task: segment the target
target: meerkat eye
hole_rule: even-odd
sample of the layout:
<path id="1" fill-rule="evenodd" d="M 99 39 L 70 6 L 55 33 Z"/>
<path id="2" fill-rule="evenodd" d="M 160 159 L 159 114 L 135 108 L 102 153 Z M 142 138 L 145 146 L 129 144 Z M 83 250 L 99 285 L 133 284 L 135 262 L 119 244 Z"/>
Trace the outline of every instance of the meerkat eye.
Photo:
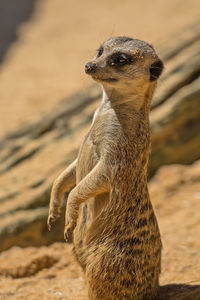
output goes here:
<path id="1" fill-rule="evenodd" d="M 118 54 L 116 57 L 116 55 L 111 59 L 110 64 L 112 66 L 122 66 L 127 64 L 131 62 L 130 56 L 129 58 L 126 54 L 120 53 L 122 54 Z"/>
<path id="2" fill-rule="evenodd" d="M 101 56 L 103 52 L 103 47 L 100 47 L 97 51 L 97 58 Z"/>
<path id="3" fill-rule="evenodd" d="M 118 63 L 123 64 L 127 62 L 127 58 L 125 54 L 120 54 L 118 58 Z"/>

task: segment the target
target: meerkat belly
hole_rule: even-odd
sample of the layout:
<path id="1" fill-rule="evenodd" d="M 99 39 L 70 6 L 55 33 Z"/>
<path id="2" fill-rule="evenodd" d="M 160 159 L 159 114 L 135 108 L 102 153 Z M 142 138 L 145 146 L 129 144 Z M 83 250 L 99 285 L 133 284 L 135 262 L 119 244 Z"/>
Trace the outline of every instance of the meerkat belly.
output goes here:
<path id="1" fill-rule="evenodd" d="M 76 180 L 77 184 L 85 177 L 86 177 L 99 161 L 99 157 L 98 152 L 95 145 L 92 142 L 89 136 L 86 136 L 85 140 L 82 145 L 78 156 Z M 81 205 L 80 206 L 79 216 L 78 221 L 78 226 L 81 231 L 86 230 L 87 225 L 88 225 L 92 222 L 101 211 L 103 207 L 108 200 L 109 198 L 109 193 L 105 193 L 101 195 L 96 196 L 98 197 L 88 199 L 87 202 Z M 82 229 L 80 228 L 82 225 Z M 84 227 L 83 225 L 84 222 Z"/>
<path id="2" fill-rule="evenodd" d="M 85 267 L 85 261 L 83 253 L 85 253 L 84 246 L 84 242 L 87 230 L 90 225 L 95 217 L 101 209 L 101 207 L 104 202 L 104 196 L 102 199 L 98 199 L 92 198 L 88 199 L 86 203 L 81 204 L 79 210 L 79 215 L 76 228 L 74 232 L 74 252 L 78 261 L 84 270 Z M 97 154 L 95 145 L 91 141 L 89 133 L 85 138 L 80 150 L 78 157 L 76 172 L 76 178 L 77 184 L 84 178 L 86 177 L 99 161 L 99 158 Z M 101 200 L 98 204 L 97 200 Z"/>

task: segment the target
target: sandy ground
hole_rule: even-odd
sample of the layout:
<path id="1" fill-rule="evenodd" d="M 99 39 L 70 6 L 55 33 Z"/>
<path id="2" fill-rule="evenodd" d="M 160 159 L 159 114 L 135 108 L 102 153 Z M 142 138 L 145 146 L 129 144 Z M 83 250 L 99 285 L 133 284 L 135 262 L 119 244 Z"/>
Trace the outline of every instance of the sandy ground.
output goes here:
<path id="1" fill-rule="evenodd" d="M 184 28 L 195 21 L 200 15 L 199 11 L 200 5 L 198 0 L 183 1 L 179 0 L 157 0 L 151 1 L 145 0 L 135 1 L 129 0 L 123 1 L 115 0 L 105 1 L 107 0 L 97 1 L 87 0 L 83 1 L 61 0 L 39 0 L 36 6 L 36 10 L 31 21 L 23 24 L 19 30 L 18 39 L 12 46 L 8 52 L 5 60 L 0 69 L 0 117 L 1 123 L 0 136 L 22 123 L 26 124 L 34 116 L 38 114 L 42 115 L 47 110 L 53 107 L 59 100 L 91 83 L 90 79 L 84 74 L 84 65 L 94 54 L 100 43 L 112 35 L 122 34 L 147 40 L 157 46 L 162 42 L 166 43 L 169 36 L 176 32 L 184 33 Z"/>
<path id="2" fill-rule="evenodd" d="M 28 123 L 37 114 L 41 117 L 45 111 L 51 109 L 60 100 L 78 89 L 90 84 L 91 82 L 84 73 L 84 65 L 92 56 L 100 43 L 112 35 L 124 34 L 147 40 L 159 48 L 160 44 L 166 43 L 168 38 L 174 33 L 180 31 L 184 35 L 184 28 L 193 22 L 200 16 L 199 12 L 200 4 L 199 0 L 184 1 L 180 0 L 171 0 L 109 1 L 103 0 L 99 2 L 88 0 L 83 1 L 61 0 L 42 0 L 38 2 L 37 8 L 31 21 L 23 25 L 19 31 L 19 39 L 12 45 L 0 70 L 0 136 L 20 125 Z M 193 167 L 171 166 L 161 169 L 150 185 L 151 193 L 161 230 L 163 243 L 163 264 L 161 278 L 161 285 L 178 283 L 200 285 L 200 213 L 200 164 L 198 161 Z M 50 299 L 81 300 L 86 299 L 86 290 L 79 266 L 74 261 L 71 251 L 71 247 L 59 242 L 49 247 L 31 248 L 24 249 L 15 247 L 0 254 L 0 300 L 30 299 L 37 300 Z M 189 297 L 184 300 L 192 300 L 195 298 Z"/>
<path id="3" fill-rule="evenodd" d="M 191 166 L 188 167 L 175 165 L 161 168 L 157 174 L 149 184 L 151 197 L 157 216 L 161 231 L 163 246 L 162 271 L 160 281 L 162 286 L 172 284 L 173 290 L 176 284 L 184 284 L 186 288 L 189 285 L 197 286 L 199 292 L 196 297 L 185 294 L 184 300 L 200 300 L 200 213 L 200 160 Z M 43 247 L 37 248 L 29 247 L 24 249 L 15 247 L 0 254 L 0 300 L 13 300 L 17 299 L 24 300 L 36 300 L 40 299 L 45 300 L 57 299 L 74 300 L 82 300 L 87 299 L 87 292 L 80 268 L 76 263 L 72 255 L 71 246 L 63 243 L 56 243 L 48 247 Z M 177 298 L 165 296 L 161 300 L 175 300 L 182 299 L 179 287 Z"/>

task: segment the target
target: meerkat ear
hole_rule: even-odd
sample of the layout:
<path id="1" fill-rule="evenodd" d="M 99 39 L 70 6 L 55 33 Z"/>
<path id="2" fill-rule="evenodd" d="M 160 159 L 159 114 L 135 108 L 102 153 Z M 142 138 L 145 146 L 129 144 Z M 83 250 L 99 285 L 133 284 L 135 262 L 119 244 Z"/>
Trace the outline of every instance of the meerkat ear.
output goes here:
<path id="1" fill-rule="evenodd" d="M 158 79 L 161 74 L 163 70 L 163 68 L 164 66 L 162 61 L 160 60 L 159 60 L 155 62 L 150 66 L 150 81 L 154 81 Z"/>

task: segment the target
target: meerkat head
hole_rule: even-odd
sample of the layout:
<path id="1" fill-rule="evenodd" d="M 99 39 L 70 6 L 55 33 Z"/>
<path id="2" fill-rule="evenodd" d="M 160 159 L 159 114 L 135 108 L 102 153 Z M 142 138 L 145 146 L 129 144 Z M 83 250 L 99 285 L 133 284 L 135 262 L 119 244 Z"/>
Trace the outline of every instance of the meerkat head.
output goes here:
<path id="1" fill-rule="evenodd" d="M 93 79 L 101 83 L 106 90 L 124 89 L 132 89 L 136 87 L 146 87 L 151 84 L 155 83 L 161 74 L 163 69 L 163 63 L 158 57 L 153 47 L 146 42 L 139 40 L 123 36 L 112 38 L 102 44 L 98 50 L 96 55 L 92 61 L 87 63 L 85 67 L 85 72 L 93 77 Z"/>

